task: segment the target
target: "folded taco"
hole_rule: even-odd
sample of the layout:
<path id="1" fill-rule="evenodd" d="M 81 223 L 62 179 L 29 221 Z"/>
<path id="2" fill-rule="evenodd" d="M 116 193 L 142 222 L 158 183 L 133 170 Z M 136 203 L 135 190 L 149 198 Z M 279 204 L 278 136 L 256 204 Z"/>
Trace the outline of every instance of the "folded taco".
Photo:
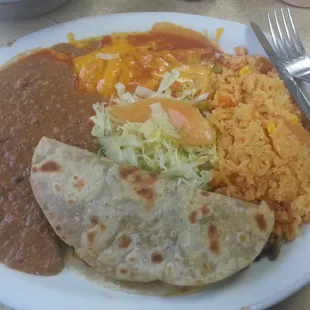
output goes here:
<path id="1" fill-rule="evenodd" d="M 115 279 L 128 281 L 149 282 L 157 279 L 173 285 L 196 286 L 216 282 L 233 274 L 249 265 L 259 254 L 268 240 L 274 224 L 274 213 L 263 201 L 259 206 L 214 193 L 193 189 L 185 184 L 164 178 L 157 174 L 145 171 L 131 165 L 118 163 L 85 150 L 70 146 L 43 136 L 34 153 L 31 174 L 31 183 L 34 194 L 46 217 L 57 234 L 63 241 L 74 248 L 79 257 L 97 271 Z"/>

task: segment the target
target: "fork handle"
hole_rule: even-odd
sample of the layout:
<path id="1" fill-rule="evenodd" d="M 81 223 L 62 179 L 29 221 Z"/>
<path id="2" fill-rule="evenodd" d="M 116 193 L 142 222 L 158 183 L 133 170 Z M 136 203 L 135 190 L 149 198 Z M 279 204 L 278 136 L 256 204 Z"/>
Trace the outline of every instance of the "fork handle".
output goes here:
<path id="1" fill-rule="evenodd" d="M 310 99 L 309 101 L 307 94 L 304 93 L 298 84 L 298 78 L 292 76 L 284 65 L 280 63 L 276 67 L 281 77 L 284 81 L 286 85 L 294 99 L 296 103 L 306 116 L 309 121 L 310 121 Z"/>

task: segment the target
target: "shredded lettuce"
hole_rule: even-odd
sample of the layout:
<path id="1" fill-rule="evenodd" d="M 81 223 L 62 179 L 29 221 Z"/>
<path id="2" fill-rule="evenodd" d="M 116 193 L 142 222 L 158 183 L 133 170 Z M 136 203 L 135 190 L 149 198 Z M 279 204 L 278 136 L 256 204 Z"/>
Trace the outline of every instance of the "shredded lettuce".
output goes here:
<path id="1" fill-rule="evenodd" d="M 161 93 L 167 90 L 173 83 L 177 81 L 177 80 L 180 76 L 180 72 L 176 69 L 172 69 L 172 71 L 165 74 L 160 84 L 158 91 L 158 93 Z"/>
<path id="2" fill-rule="evenodd" d="M 178 80 L 180 73 L 178 70 L 174 69 L 170 73 L 166 73 L 161 83 L 157 92 L 147 88 L 138 85 L 134 93 L 126 92 L 126 88 L 124 84 L 120 83 L 116 83 L 115 87 L 117 91 L 117 98 L 113 99 L 116 104 L 121 105 L 135 102 L 142 99 L 147 98 L 165 98 L 179 100 L 186 100 L 184 99 L 191 100 L 193 104 L 195 102 L 193 99 L 197 93 L 197 89 L 193 88 L 185 88 L 180 92 L 176 94 L 172 94 L 170 87 L 174 82 Z"/>
<path id="3" fill-rule="evenodd" d="M 110 108 L 102 104 L 97 103 L 93 105 L 96 115 L 90 118 L 94 124 L 92 131 L 92 135 L 98 138 L 101 145 L 100 154 L 115 159 L 116 161 L 130 163 L 143 169 L 160 173 L 167 177 L 187 184 L 195 188 L 200 187 L 208 190 L 208 184 L 213 177 L 212 172 L 212 167 L 216 164 L 217 156 L 215 146 L 187 147 L 180 144 L 178 131 L 170 121 L 169 117 L 160 103 L 155 103 L 150 106 L 152 112 L 150 119 L 143 123 L 134 123 L 128 122 L 121 125 L 117 122 L 109 112 Z M 167 98 L 181 100 L 187 99 L 195 103 L 194 98 L 198 91 L 192 87 L 184 87 L 183 91 L 173 95 L 170 86 L 180 78 L 180 72 L 174 68 L 170 73 L 166 73 L 157 91 L 155 91 L 139 86 L 133 94 L 126 91 L 125 85 L 121 83 L 117 83 L 115 87 L 117 91 L 117 98 L 113 100 L 117 105 L 121 105 L 133 103 L 144 98 Z M 208 97 L 206 93 L 196 97 L 199 99 Z"/>
<path id="4" fill-rule="evenodd" d="M 109 112 L 109 107 L 106 107 L 102 104 L 97 103 L 93 105 L 96 115 L 90 118 L 94 123 L 92 134 L 99 139 L 101 146 L 100 154 L 115 159 L 116 161 L 130 163 L 143 169 L 160 173 L 165 176 L 185 183 L 196 188 L 198 187 L 208 189 L 208 184 L 212 178 L 212 167 L 216 160 L 216 155 L 215 146 L 211 147 L 185 147 L 179 144 L 179 134 L 169 120 L 168 116 L 162 107 L 160 103 L 155 103 L 150 106 L 152 111 L 150 119 L 143 123 L 134 123 L 128 122 L 122 125 L 116 124 Z M 210 167 L 206 170 L 201 168 L 202 165 Z"/>
<path id="5" fill-rule="evenodd" d="M 109 115 L 105 112 L 105 108 L 103 104 L 101 104 L 97 103 L 93 105 L 93 108 L 95 112 L 95 116 L 93 116 L 89 119 L 94 123 L 91 133 L 94 136 L 100 138 L 100 137 L 109 136 L 112 134 L 112 128 L 111 121 Z"/>
<path id="6" fill-rule="evenodd" d="M 137 101 L 141 99 L 140 98 L 134 94 L 129 93 L 131 92 L 126 92 L 126 88 L 124 84 L 120 83 L 116 83 L 115 87 L 117 91 L 118 98 L 114 99 L 113 101 L 118 104 L 120 105 L 125 104 L 132 103 Z"/>

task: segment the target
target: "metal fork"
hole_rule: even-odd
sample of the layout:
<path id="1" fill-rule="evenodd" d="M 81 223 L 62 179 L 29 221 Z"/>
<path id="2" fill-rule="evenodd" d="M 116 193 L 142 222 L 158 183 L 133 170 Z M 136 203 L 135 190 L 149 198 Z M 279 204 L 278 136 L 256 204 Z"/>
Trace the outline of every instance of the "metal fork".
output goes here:
<path id="1" fill-rule="evenodd" d="M 297 31 L 289 8 L 286 8 L 286 13 L 281 7 L 281 13 L 279 18 L 276 11 L 273 12 L 273 17 L 268 12 L 268 21 L 271 34 L 274 45 L 275 50 L 278 55 L 285 64 L 287 69 L 293 77 L 301 79 L 306 81 L 310 83 L 310 59 L 302 43 L 299 35 Z"/>

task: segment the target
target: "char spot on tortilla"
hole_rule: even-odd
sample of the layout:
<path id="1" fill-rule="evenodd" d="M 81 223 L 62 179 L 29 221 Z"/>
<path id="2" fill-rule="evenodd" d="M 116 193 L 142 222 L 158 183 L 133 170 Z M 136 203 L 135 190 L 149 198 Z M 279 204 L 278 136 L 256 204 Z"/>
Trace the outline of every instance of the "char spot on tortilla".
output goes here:
<path id="1" fill-rule="evenodd" d="M 151 259 L 154 264 L 159 264 L 163 261 L 163 257 L 161 253 L 155 252 L 153 252 L 151 256 Z"/>
<path id="2" fill-rule="evenodd" d="M 146 172 L 145 173 L 143 176 L 143 182 L 145 183 L 142 183 L 147 185 L 145 186 L 150 186 L 154 184 L 159 178 L 159 177 L 156 173 Z"/>
<path id="3" fill-rule="evenodd" d="M 219 254 L 220 247 L 219 240 L 219 234 L 215 225 L 210 225 L 208 229 L 208 233 L 209 245 L 210 250 L 217 255 Z"/>
<path id="4" fill-rule="evenodd" d="M 36 173 L 40 170 L 36 167 L 33 167 L 32 169 L 32 173 Z"/>
<path id="5" fill-rule="evenodd" d="M 143 180 L 141 176 L 142 175 L 136 174 L 134 174 L 133 177 L 133 183 L 135 184 L 141 182 Z"/>
<path id="6" fill-rule="evenodd" d="M 128 272 L 128 270 L 124 268 L 121 268 L 120 271 L 120 273 L 125 274 L 129 273 Z"/>
<path id="7" fill-rule="evenodd" d="M 134 261 L 135 263 L 135 258 L 134 257 L 130 257 L 129 260 L 129 261 L 133 263 Z"/>
<path id="8" fill-rule="evenodd" d="M 94 216 L 91 216 L 90 221 L 93 226 L 95 226 L 99 224 L 99 220 L 98 217 Z"/>
<path id="9" fill-rule="evenodd" d="M 194 211 L 193 212 L 192 211 L 188 217 L 189 221 L 193 224 L 195 224 L 197 219 L 197 213 L 198 212 Z"/>
<path id="10" fill-rule="evenodd" d="M 144 187 L 150 186 L 158 179 L 158 175 L 155 173 L 145 171 L 141 171 L 141 170 L 134 166 L 124 166 L 120 167 L 120 177 L 132 183 L 132 185 L 136 190 L 140 189 Z"/>
<path id="11" fill-rule="evenodd" d="M 255 220 L 258 226 L 261 231 L 265 231 L 267 229 L 267 225 L 264 215 L 260 213 L 256 213 L 255 216 Z"/>
<path id="12" fill-rule="evenodd" d="M 100 230 L 103 231 L 107 228 L 105 226 L 102 222 L 101 224 L 97 216 L 91 216 L 90 221 L 92 225 L 92 226 L 96 226 L 99 225 Z"/>
<path id="13" fill-rule="evenodd" d="M 147 209 L 150 210 L 153 206 L 152 202 L 155 197 L 155 193 L 152 188 L 152 186 L 158 178 L 158 174 L 154 173 L 143 171 L 134 166 L 127 165 L 120 167 L 120 177 L 130 183 L 130 185 L 135 192 L 144 199 L 149 202 Z"/>
<path id="14" fill-rule="evenodd" d="M 129 179 L 127 178 L 135 172 L 139 170 L 138 168 L 134 166 L 130 166 L 128 165 L 129 166 L 124 166 L 120 167 L 120 175 L 122 179 Z"/>
<path id="15" fill-rule="evenodd" d="M 73 205 L 74 203 L 75 202 L 71 199 L 70 198 L 67 202 L 68 205 Z"/>
<path id="16" fill-rule="evenodd" d="M 207 215 L 210 211 L 208 207 L 205 205 L 202 207 L 201 207 L 200 211 L 201 209 L 201 214 L 203 215 Z"/>
<path id="17" fill-rule="evenodd" d="M 145 199 L 149 201 L 153 199 L 155 195 L 153 190 L 150 188 L 143 188 L 139 190 L 138 189 L 137 194 L 141 196 Z"/>
<path id="18" fill-rule="evenodd" d="M 52 220 L 55 218 L 55 213 L 51 212 L 47 212 L 48 217 Z"/>
<path id="19" fill-rule="evenodd" d="M 43 172 L 58 172 L 60 171 L 60 167 L 56 162 L 52 161 L 49 161 L 47 162 L 42 165 L 40 170 Z"/>
<path id="20" fill-rule="evenodd" d="M 238 237 L 238 241 L 241 243 L 246 243 L 248 240 L 249 239 L 247 235 L 243 233 L 239 233 L 237 239 Z"/>
<path id="21" fill-rule="evenodd" d="M 61 190 L 61 186 L 57 184 L 56 183 L 55 188 L 56 192 L 60 192 Z"/>
<path id="22" fill-rule="evenodd" d="M 209 194 L 207 191 L 201 191 L 201 196 L 207 197 Z"/>
<path id="23" fill-rule="evenodd" d="M 204 263 L 203 264 L 203 269 L 208 270 L 209 268 L 208 264 Z"/>
<path id="24" fill-rule="evenodd" d="M 88 237 L 89 242 L 92 244 L 94 243 L 96 235 L 97 234 L 96 231 L 89 231 L 87 235 Z"/>
<path id="25" fill-rule="evenodd" d="M 132 241 L 132 238 L 131 237 L 126 235 L 122 235 L 119 239 L 117 243 L 118 247 L 122 249 L 125 249 L 129 247 Z"/>
<path id="26" fill-rule="evenodd" d="M 58 232 L 61 231 L 61 226 L 58 222 L 55 226 L 55 230 Z"/>
<path id="27" fill-rule="evenodd" d="M 80 179 L 76 176 L 74 176 L 74 180 L 77 181 L 73 183 L 73 187 L 74 187 L 79 191 L 80 191 L 84 188 L 85 184 L 84 180 L 82 179 Z"/>

